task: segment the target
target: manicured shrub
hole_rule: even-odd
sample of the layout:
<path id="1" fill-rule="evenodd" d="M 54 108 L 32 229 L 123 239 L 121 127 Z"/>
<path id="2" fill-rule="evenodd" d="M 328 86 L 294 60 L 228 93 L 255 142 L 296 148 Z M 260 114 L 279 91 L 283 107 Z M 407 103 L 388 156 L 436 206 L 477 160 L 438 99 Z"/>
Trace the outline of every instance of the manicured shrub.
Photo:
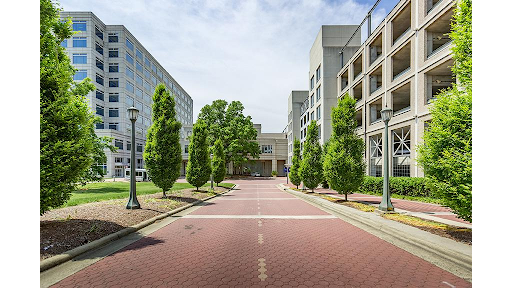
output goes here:
<path id="1" fill-rule="evenodd" d="M 427 197 L 435 198 L 433 194 L 428 187 L 428 179 L 421 177 L 390 177 L 389 183 L 390 187 L 390 191 L 392 194 L 396 194 L 404 196 Z M 359 192 L 362 193 L 378 195 L 382 195 L 383 189 L 383 178 L 379 177 L 365 176 L 363 182 L 359 188 Z"/>

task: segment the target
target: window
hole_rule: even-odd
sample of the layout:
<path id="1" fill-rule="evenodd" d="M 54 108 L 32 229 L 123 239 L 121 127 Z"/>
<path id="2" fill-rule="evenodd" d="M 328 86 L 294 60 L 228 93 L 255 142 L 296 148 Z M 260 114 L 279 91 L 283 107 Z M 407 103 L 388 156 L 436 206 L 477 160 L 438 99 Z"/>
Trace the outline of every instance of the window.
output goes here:
<path id="1" fill-rule="evenodd" d="M 96 98 L 100 100 L 104 101 L 104 92 L 100 90 L 96 90 Z"/>
<path id="2" fill-rule="evenodd" d="M 404 35 L 410 30 L 411 26 L 411 3 L 410 3 L 391 21 L 392 33 L 392 43 L 395 44 Z"/>
<path id="3" fill-rule="evenodd" d="M 73 80 L 81 81 L 82 80 L 86 78 L 87 76 L 87 70 L 78 70 L 74 75 Z"/>
<path id="4" fill-rule="evenodd" d="M 151 70 L 156 73 L 156 65 L 153 63 L 151 63 Z"/>
<path id="5" fill-rule="evenodd" d="M 261 145 L 261 153 L 264 154 L 272 154 L 272 145 Z"/>
<path id="6" fill-rule="evenodd" d="M 119 78 L 109 78 L 109 87 L 119 87 Z"/>
<path id="7" fill-rule="evenodd" d="M 314 80 L 314 76 L 312 76 L 310 80 L 310 91 L 313 91 L 314 87 L 314 83 L 315 85 Z"/>
<path id="8" fill-rule="evenodd" d="M 109 72 L 113 73 L 115 72 L 119 72 L 119 64 L 117 63 L 109 63 Z"/>
<path id="9" fill-rule="evenodd" d="M 391 97 L 392 95 L 391 105 L 393 110 L 393 114 L 399 114 L 410 110 L 411 87 L 411 83 L 409 82 L 401 87 L 393 91 L 392 90 Z"/>
<path id="10" fill-rule="evenodd" d="M 319 66 L 316 70 L 316 82 L 318 82 L 321 78 L 321 66 Z"/>
<path id="11" fill-rule="evenodd" d="M 130 79 L 134 79 L 134 74 L 133 70 L 129 69 L 131 68 L 126 67 L 125 70 L 127 78 L 128 76 Z"/>
<path id="12" fill-rule="evenodd" d="M 130 151 L 131 149 L 131 142 L 129 141 L 127 141 L 127 146 L 126 150 Z M 130 162 L 130 158 L 126 158 L 128 159 L 128 165 Z"/>
<path id="13" fill-rule="evenodd" d="M 357 78 L 360 74 L 361 75 L 363 68 L 362 54 L 357 58 L 356 59 L 353 64 L 353 80 Z"/>
<path id="14" fill-rule="evenodd" d="M 141 114 L 143 110 L 143 104 L 141 102 L 137 101 L 135 102 L 135 106 L 140 112 Z M 137 118 L 140 120 L 141 118 L 142 117 Z"/>
<path id="15" fill-rule="evenodd" d="M 109 102 L 119 102 L 119 93 L 109 93 Z"/>
<path id="16" fill-rule="evenodd" d="M 96 123 L 96 129 L 104 129 L 104 123 L 102 122 L 100 123 Z"/>
<path id="17" fill-rule="evenodd" d="M 95 35 L 99 38 L 103 40 L 103 31 L 96 26 L 95 27 Z"/>
<path id="18" fill-rule="evenodd" d="M 157 82 L 157 81 L 156 77 L 153 75 L 151 75 L 151 81 L 152 81 L 155 86 Z"/>
<path id="19" fill-rule="evenodd" d="M 95 49 L 99 54 L 103 55 L 103 46 L 97 43 L 95 43 Z"/>
<path id="20" fill-rule="evenodd" d="M 139 152 L 143 152 L 143 145 L 139 143 L 137 143 L 136 151 Z"/>
<path id="21" fill-rule="evenodd" d="M 144 100 L 148 102 L 151 102 L 152 99 L 150 95 L 146 93 L 144 93 Z"/>
<path id="22" fill-rule="evenodd" d="M 109 48 L 109 58 L 115 58 L 119 57 L 119 53 L 118 48 Z"/>
<path id="23" fill-rule="evenodd" d="M 167 77 L 164 77 L 164 82 L 167 86 L 169 83 L 169 81 Z"/>
<path id="24" fill-rule="evenodd" d="M 151 66 L 151 62 L 150 62 L 149 58 L 146 57 L 144 61 L 145 61 L 145 63 L 149 68 Z"/>
<path id="25" fill-rule="evenodd" d="M 96 114 L 99 115 L 104 116 L 104 107 L 99 105 L 96 105 Z"/>
<path id="26" fill-rule="evenodd" d="M 126 84 L 126 90 L 132 93 L 134 93 L 134 86 L 131 82 L 127 81 Z"/>
<path id="27" fill-rule="evenodd" d="M 113 43 L 118 42 L 119 39 L 118 34 L 119 33 L 108 33 L 108 42 Z"/>
<path id="28" fill-rule="evenodd" d="M 123 150 L 123 140 L 115 139 L 114 140 L 114 147 L 115 145 L 118 149 L 119 147 L 119 150 Z"/>
<path id="29" fill-rule="evenodd" d="M 126 39 L 126 45 L 128 49 L 132 51 L 134 50 L 134 46 L 132 42 L 127 38 Z"/>
<path id="30" fill-rule="evenodd" d="M 141 76 L 137 74 L 136 75 L 136 83 L 142 86 L 143 86 L 143 81 L 142 76 Z"/>
<path id="31" fill-rule="evenodd" d="M 144 81 L 144 89 L 145 89 L 150 91 L 151 89 L 151 87 L 149 83 L 150 82 Z"/>
<path id="32" fill-rule="evenodd" d="M 426 1 L 427 11 L 427 15 L 434 7 L 438 6 L 436 5 L 442 1 L 439 0 L 428 0 Z"/>
<path id="33" fill-rule="evenodd" d="M 151 79 L 151 75 L 149 71 L 150 70 L 144 69 L 144 76 L 149 79 L 150 77 Z"/>
<path id="34" fill-rule="evenodd" d="M 136 96 L 137 96 L 141 98 L 143 98 L 143 93 L 141 89 L 137 88 L 136 89 L 136 94 L 135 92 Z"/>
<path id="35" fill-rule="evenodd" d="M 87 54 L 81 53 L 73 53 L 73 64 L 87 64 Z"/>
<path id="36" fill-rule="evenodd" d="M 393 80 L 394 80 L 398 78 L 403 75 L 410 70 L 411 58 L 411 43 L 409 42 L 408 44 L 403 47 L 391 57 L 392 68 L 392 72 Z"/>
<path id="37" fill-rule="evenodd" d="M 370 176 L 378 177 L 382 177 L 382 162 L 383 164 L 382 155 L 382 137 L 379 133 L 378 135 L 371 136 L 369 137 L 370 147 Z"/>
<path id="38" fill-rule="evenodd" d="M 371 124 L 380 120 L 381 120 L 382 101 L 382 97 L 380 97 L 380 98 L 376 100 L 369 104 L 370 116 L 370 124 Z"/>
<path id="39" fill-rule="evenodd" d="M 309 119 L 314 120 L 315 120 L 314 117 L 314 112 L 315 111 L 311 112 L 311 118 Z"/>
<path id="40" fill-rule="evenodd" d="M 340 77 L 340 92 L 344 90 L 348 85 L 348 68 Z"/>
<path id="41" fill-rule="evenodd" d="M 320 100 L 321 96 L 321 86 L 319 86 L 316 90 L 316 98 L 317 102 Z"/>
<path id="42" fill-rule="evenodd" d="M 73 21 L 72 23 L 73 31 L 86 31 L 86 21 Z"/>
<path id="43" fill-rule="evenodd" d="M 371 73 L 369 77 L 370 93 L 371 94 L 372 94 L 377 91 L 382 87 L 382 64 L 381 66 Z"/>
<path id="44" fill-rule="evenodd" d="M 126 103 L 128 107 L 133 107 L 134 105 L 134 99 L 132 97 L 128 97 L 127 95 L 126 99 Z"/>
<path id="45" fill-rule="evenodd" d="M 96 74 L 96 83 L 101 84 L 99 85 L 104 85 L 104 80 L 103 76 L 102 76 L 98 74 Z"/>
<path id="46" fill-rule="evenodd" d="M 396 129 L 392 131 L 393 143 L 393 159 L 392 163 L 393 169 L 392 177 L 410 177 L 410 156 L 411 152 L 410 147 L 410 137 L 411 139 L 410 131 L 410 127 L 408 126 L 402 128 Z"/>
<path id="47" fill-rule="evenodd" d="M 363 81 L 360 81 L 353 89 L 353 97 L 356 101 L 360 101 L 362 99 L 363 95 Z"/>
<path id="48" fill-rule="evenodd" d="M 119 130 L 119 123 L 109 123 L 108 128 L 109 129 L 115 130 Z"/>
<path id="49" fill-rule="evenodd" d="M 96 67 L 101 70 L 104 71 L 104 62 L 101 60 L 97 58 L 96 59 Z"/>
<path id="50" fill-rule="evenodd" d="M 65 39 L 61 42 L 61 46 L 65 48 L 67 48 L 67 39 Z"/>
<path id="51" fill-rule="evenodd" d="M 157 76 L 161 78 L 163 77 L 162 71 L 161 70 L 157 68 Z"/>
<path id="52" fill-rule="evenodd" d="M 314 105 L 314 95 L 311 95 L 310 100 L 310 107 L 312 108 Z"/>
<path id="53" fill-rule="evenodd" d="M 119 117 L 119 108 L 109 108 L 109 117 Z"/>
<path id="54" fill-rule="evenodd" d="M 445 89 L 452 87 L 453 84 L 455 84 L 455 75 L 452 74 L 451 67 L 453 67 L 454 63 L 452 59 L 448 61 L 443 63 L 427 72 L 425 75 L 426 79 L 426 104 L 430 103 L 434 99 L 436 98 L 439 93 Z"/>
<path id="55" fill-rule="evenodd" d="M 321 119 L 321 105 L 320 105 L 316 108 L 317 120 L 319 120 Z"/>
<path id="56" fill-rule="evenodd" d="M 143 58 L 143 53 L 138 49 L 136 49 L 136 57 L 140 59 L 142 62 Z"/>
<path id="57" fill-rule="evenodd" d="M 453 9 L 451 9 L 445 13 L 439 18 L 429 26 L 426 29 L 426 54 L 427 58 L 428 58 L 449 45 L 451 42 L 449 35 L 451 28 L 449 24 L 453 16 Z"/>
<path id="58" fill-rule="evenodd" d="M 145 105 L 144 106 L 144 110 L 145 114 L 150 115 L 151 115 L 151 108 L 149 106 Z"/>
<path id="59" fill-rule="evenodd" d="M 383 41 L 382 33 L 380 33 L 379 36 L 376 37 L 370 45 L 369 47 L 370 61 L 370 65 L 382 55 L 382 39 Z"/>
<path id="60" fill-rule="evenodd" d="M 87 47 L 87 42 L 86 37 L 73 37 L 73 47 Z"/>
<path id="61" fill-rule="evenodd" d="M 134 60 L 132 56 L 128 53 L 126 53 L 126 58 L 127 62 L 131 64 L 132 65 L 134 65 Z"/>
<path id="62" fill-rule="evenodd" d="M 188 154 L 189 150 L 188 152 L 189 145 L 186 145 L 185 144 L 184 149 L 185 154 Z"/>
<path id="63" fill-rule="evenodd" d="M 142 169 L 142 159 L 137 159 L 137 169 Z M 135 172 L 137 173 L 141 173 L 136 176 L 142 176 L 142 172 Z M 138 149 L 138 146 L 137 147 Z"/>
<path id="64" fill-rule="evenodd" d="M 121 157 L 115 157 L 115 163 L 119 163 L 122 164 L 123 162 L 123 158 Z M 121 150 L 124 148 L 120 148 Z M 122 142 L 120 139 L 119 142 L 120 140 L 122 144 Z M 116 141 L 118 141 L 117 138 Z"/>
<path id="65" fill-rule="evenodd" d="M 143 72 L 143 69 L 142 64 L 137 61 L 136 62 L 136 69 L 141 72 Z"/>

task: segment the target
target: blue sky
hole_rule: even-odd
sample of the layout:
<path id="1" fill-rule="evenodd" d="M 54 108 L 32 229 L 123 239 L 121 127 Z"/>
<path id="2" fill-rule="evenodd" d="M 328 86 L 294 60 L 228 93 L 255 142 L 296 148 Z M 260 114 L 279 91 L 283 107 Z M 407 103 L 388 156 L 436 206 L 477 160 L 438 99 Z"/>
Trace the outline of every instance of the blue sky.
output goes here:
<path id="1" fill-rule="evenodd" d="M 263 132 L 281 132 L 287 124 L 287 99 L 291 90 L 306 90 L 308 85 L 309 50 L 322 24 L 359 24 L 375 2 L 347 0 L 329 1 L 314 0 L 294 1 L 238 1 L 222 0 L 218 1 L 110 0 L 61 0 L 61 7 L 68 11 L 92 11 L 107 25 L 122 24 L 129 30 L 194 99 L 194 122 L 201 107 L 216 99 L 239 100 L 245 105 L 245 113 L 252 116 L 254 123 L 261 123 Z M 398 0 L 382 0 L 375 14 L 381 19 L 394 7 Z"/>

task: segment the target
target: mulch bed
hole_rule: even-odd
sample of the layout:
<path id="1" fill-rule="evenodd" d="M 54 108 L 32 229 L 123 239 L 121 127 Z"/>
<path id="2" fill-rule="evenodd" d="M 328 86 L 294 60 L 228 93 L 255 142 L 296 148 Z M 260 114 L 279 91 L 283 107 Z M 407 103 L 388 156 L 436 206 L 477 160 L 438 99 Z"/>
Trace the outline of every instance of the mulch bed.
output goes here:
<path id="1" fill-rule="evenodd" d="M 196 201 L 214 195 L 205 191 L 197 192 L 193 188 L 167 193 L 168 197 L 164 199 L 162 193 L 138 196 L 137 197 L 142 208 L 134 210 L 125 209 L 128 198 L 97 202 L 51 210 L 40 217 L 40 260 L 51 257 L 114 233 L 128 227 Z M 215 187 L 215 192 L 223 192 L 230 189 L 222 187 Z"/>

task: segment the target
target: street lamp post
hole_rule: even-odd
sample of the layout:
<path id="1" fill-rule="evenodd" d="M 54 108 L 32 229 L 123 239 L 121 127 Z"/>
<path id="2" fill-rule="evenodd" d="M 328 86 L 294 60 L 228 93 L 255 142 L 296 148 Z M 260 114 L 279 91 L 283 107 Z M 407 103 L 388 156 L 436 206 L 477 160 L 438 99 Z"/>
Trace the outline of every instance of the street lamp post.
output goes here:
<path id="1" fill-rule="evenodd" d="M 131 149 L 130 172 L 130 193 L 128 202 L 125 209 L 140 209 L 140 205 L 137 199 L 136 194 L 136 186 L 135 163 L 135 123 L 138 116 L 139 110 L 134 107 L 130 107 L 128 110 L 128 115 L 130 120 L 132 124 L 131 139 Z"/>
<path id="2" fill-rule="evenodd" d="M 214 191 L 213 178 L 213 169 L 210 170 L 212 170 L 211 173 L 210 178 L 211 186 L 211 190 Z M 211 156 L 211 162 L 209 163 L 212 163 L 213 159 L 213 154 L 209 155 Z"/>
<path id="3" fill-rule="evenodd" d="M 389 108 L 385 108 L 381 110 L 382 119 L 385 125 L 384 138 L 384 142 L 383 153 L 384 161 L 383 166 L 384 164 L 383 194 L 381 202 L 379 206 L 379 210 L 384 211 L 394 211 L 394 208 L 392 204 L 390 199 L 389 186 L 389 165 L 388 136 L 388 123 L 392 116 L 393 110 Z"/>

